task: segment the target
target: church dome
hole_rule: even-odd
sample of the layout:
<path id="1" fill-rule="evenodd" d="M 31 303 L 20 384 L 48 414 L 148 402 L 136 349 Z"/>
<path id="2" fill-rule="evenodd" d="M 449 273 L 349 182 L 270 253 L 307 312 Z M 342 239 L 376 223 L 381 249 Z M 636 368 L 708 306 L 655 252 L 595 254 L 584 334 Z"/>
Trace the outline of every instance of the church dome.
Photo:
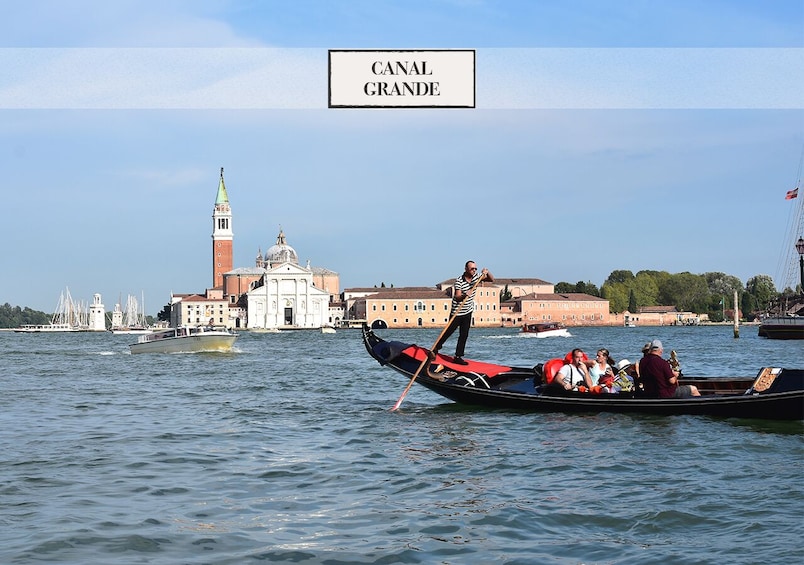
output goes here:
<path id="1" fill-rule="evenodd" d="M 266 251 L 264 259 L 267 264 L 274 265 L 286 262 L 298 265 L 298 256 L 296 252 L 292 247 L 288 245 L 284 233 L 281 229 L 277 237 L 276 244 L 272 246 Z"/>

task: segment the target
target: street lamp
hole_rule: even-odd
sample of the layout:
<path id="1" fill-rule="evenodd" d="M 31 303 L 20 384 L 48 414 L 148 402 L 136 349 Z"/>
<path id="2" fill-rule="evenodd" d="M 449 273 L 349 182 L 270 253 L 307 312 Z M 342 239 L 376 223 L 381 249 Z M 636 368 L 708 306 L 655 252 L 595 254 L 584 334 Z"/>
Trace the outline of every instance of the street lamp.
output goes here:
<path id="1" fill-rule="evenodd" d="M 804 292 L 804 238 L 800 237 L 796 243 L 795 247 L 800 256 L 799 265 L 800 263 L 800 282 L 803 294 Z"/>

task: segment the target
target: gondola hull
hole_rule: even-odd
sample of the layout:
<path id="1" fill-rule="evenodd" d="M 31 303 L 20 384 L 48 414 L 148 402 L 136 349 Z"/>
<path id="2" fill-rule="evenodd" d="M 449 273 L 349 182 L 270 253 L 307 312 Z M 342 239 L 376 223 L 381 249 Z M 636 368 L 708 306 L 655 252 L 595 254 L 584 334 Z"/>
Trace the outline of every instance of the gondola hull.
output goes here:
<path id="1" fill-rule="evenodd" d="M 763 378 L 773 378 L 771 386 L 758 387 L 759 378 L 710 378 L 684 379 L 683 383 L 696 385 L 703 396 L 683 399 L 668 399 L 648 398 L 633 393 L 605 394 L 559 391 L 541 384 L 541 372 L 536 368 L 511 367 L 474 361 L 465 366 L 453 363 L 451 357 L 439 355 L 433 360 L 428 359 L 427 350 L 416 345 L 385 341 L 368 328 L 363 327 L 363 342 L 369 354 L 382 365 L 389 367 L 411 379 L 418 370 L 417 383 L 444 397 L 457 403 L 487 407 L 545 412 L 586 412 L 642 413 L 666 416 L 682 414 L 781 420 L 804 420 L 804 369 L 776 369 L 762 372 Z"/>

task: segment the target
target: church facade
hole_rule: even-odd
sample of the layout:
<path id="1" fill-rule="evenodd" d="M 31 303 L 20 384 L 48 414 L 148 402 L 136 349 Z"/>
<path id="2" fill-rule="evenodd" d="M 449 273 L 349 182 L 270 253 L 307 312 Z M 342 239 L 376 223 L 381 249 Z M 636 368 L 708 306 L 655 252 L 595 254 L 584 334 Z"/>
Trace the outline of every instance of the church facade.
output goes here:
<path id="1" fill-rule="evenodd" d="M 317 328 L 330 324 L 329 317 L 329 305 L 330 295 L 325 291 L 314 286 L 311 270 L 290 262 L 283 262 L 271 267 L 267 268 L 257 284 L 246 295 L 248 329 Z"/>

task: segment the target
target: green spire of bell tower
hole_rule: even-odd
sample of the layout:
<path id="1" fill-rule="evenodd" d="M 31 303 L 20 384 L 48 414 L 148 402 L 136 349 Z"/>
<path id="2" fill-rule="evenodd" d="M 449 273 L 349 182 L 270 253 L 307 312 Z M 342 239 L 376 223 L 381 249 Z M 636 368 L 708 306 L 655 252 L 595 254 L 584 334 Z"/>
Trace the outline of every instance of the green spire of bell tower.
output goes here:
<path id="1" fill-rule="evenodd" d="M 220 178 L 215 204 L 217 205 L 229 203 L 228 196 L 224 182 L 223 167 L 221 167 Z"/>

